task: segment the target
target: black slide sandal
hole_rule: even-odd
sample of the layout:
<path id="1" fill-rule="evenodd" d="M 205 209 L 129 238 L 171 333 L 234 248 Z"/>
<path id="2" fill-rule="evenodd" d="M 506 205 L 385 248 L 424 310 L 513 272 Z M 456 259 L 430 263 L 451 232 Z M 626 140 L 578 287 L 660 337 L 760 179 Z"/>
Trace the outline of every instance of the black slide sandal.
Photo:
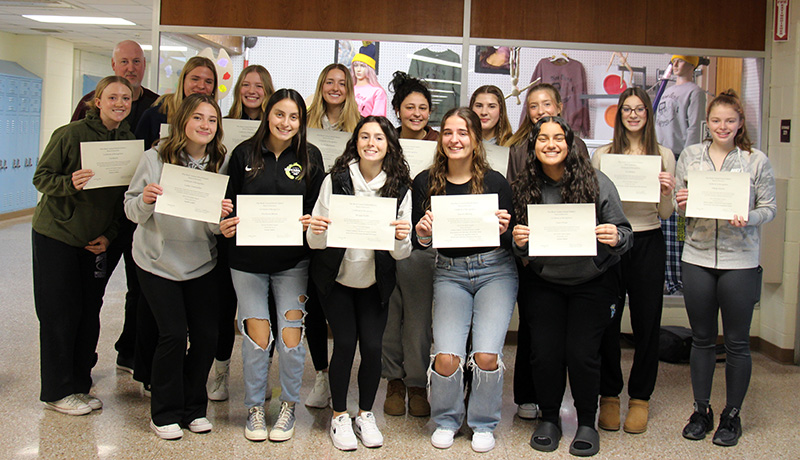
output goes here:
<path id="1" fill-rule="evenodd" d="M 593 456 L 599 452 L 599 434 L 594 428 L 587 426 L 579 426 L 569 450 L 570 454 L 583 457 Z"/>
<path id="2" fill-rule="evenodd" d="M 558 448 L 560 439 L 562 434 L 560 428 L 552 422 L 542 421 L 535 430 L 530 440 L 530 444 L 533 449 L 544 452 L 550 452 L 554 451 Z"/>

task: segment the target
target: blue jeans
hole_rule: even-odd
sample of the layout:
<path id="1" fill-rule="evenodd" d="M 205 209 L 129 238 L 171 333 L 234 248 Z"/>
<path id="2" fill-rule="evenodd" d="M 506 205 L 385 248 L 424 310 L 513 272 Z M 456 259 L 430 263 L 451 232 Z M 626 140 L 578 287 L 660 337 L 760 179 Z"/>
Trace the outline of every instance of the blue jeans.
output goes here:
<path id="1" fill-rule="evenodd" d="M 515 302 L 518 285 L 518 273 L 512 257 L 508 250 L 500 248 L 492 251 L 465 257 L 453 258 L 437 255 L 434 277 L 434 311 L 433 318 L 434 354 L 429 372 L 431 417 L 437 426 L 457 431 L 461 426 L 465 413 L 463 377 L 467 337 L 472 329 L 471 352 L 467 364 L 474 371 L 467 419 L 468 425 L 476 432 L 492 432 L 500 421 L 503 383 L 502 349 Z M 443 376 L 436 372 L 432 364 L 437 354 L 447 354 L 459 357 L 459 367 L 451 376 Z M 474 353 L 497 354 L 498 366 L 495 371 L 486 371 L 475 365 Z"/>
<path id="2" fill-rule="evenodd" d="M 264 405 L 269 371 L 269 349 L 274 339 L 270 335 L 270 345 L 263 349 L 249 337 L 245 328 L 244 321 L 248 319 L 262 319 L 271 321 L 268 304 L 268 293 L 271 282 L 276 305 L 278 330 L 281 335 L 284 328 L 303 328 L 303 319 L 289 320 L 285 317 L 288 311 L 299 310 L 305 315 L 306 290 L 308 282 L 309 259 L 305 259 L 292 268 L 281 272 L 270 274 L 251 273 L 230 269 L 239 305 L 239 312 L 237 322 L 244 339 L 242 347 L 243 369 L 245 388 L 245 404 L 247 408 Z M 301 338 L 297 346 L 288 348 L 282 339 L 278 341 L 279 363 L 281 390 L 281 401 L 300 402 L 300 391 L 306 351 Z"/>

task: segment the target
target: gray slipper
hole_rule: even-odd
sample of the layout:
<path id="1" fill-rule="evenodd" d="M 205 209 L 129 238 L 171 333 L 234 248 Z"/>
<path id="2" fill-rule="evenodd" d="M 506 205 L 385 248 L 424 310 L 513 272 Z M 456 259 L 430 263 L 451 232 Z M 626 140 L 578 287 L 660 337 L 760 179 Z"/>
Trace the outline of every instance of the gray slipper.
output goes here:
<path id="1" fill-rule="evenodd" d="M 576 433 L 575 437 L 571 443 L 569 451 L 572 455 L 584 457 L 593 456 L 599 452 L 599 434 L 593 427 L 587 426 L 579 426 Z"/>
<path id="2" fill-rule="evenodd" d="M 548 452 L 554 451 L 558 448 L 560 439 L 562 434 L 560 428 L 554 423 L 546 421 L 541 421 L 531 437 L 530 442 L 531 447 L 537 451 Z"/>

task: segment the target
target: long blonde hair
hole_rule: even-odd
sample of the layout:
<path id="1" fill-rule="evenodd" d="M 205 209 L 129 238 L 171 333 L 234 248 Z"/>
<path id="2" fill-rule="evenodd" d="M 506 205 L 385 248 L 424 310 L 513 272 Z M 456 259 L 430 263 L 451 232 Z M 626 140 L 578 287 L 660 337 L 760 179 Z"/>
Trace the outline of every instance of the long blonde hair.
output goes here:
<path id="1" fill-rule="evenodd" d="M 360 120 L 361 116 L 355 96 L 353 84 L 348 68 L 342 64 L 335 63 L 327 66 L 320 73 L 316 87 L 316 90 L 308 107 L 308 128 L 322 128 L 322 119 L 327 110 L 327 105 L 322 96 L 322 89 L 329 72 L 335 69 L 342 71 L 345 77 L 346 94 L 337 127 L 338 131 L 353 132 Z"/>
<path id="2" fill-rule="evenodd" d="M 159 143 L 158 154 L 164 164 L 182 165 L 180 156 L 187 144 L 187 138 L 185 130 L 186 125 L 198 106 L 203 103 L 207 103 L 215 109 L 217 116 L 217 129 L 213 140 L 206 145 L 206 153 L 209 157 L 206 171 L 218 172 L 223 164 L 226 154 L 226 148 L 222 142 L 223 135 L 221 111 L 213 96 L 201 94 L 192 94 L 184 99 L 182 103 L 174 113 L 173 120 L 170 124 L 170 135 Z"/>
<path id="3" fill-rule="evenodd" d="M 529 136 L 533 129 L 534 124 L 530 117 L 528 107 L 530 103 L 529 100 L 531 95 L 540 91 L 546 91 L 552 96 L 556 104 L 563 109 L 562 99 L 557 88 L 550 84 L 546 83 L 539 83 L 530 88 L 525 98 L 525 106 L 523 110 L 523 120 L 517 132 L 508 140 L 507 145 L 510 146 L 514 146 L 519 144 L 523 141 L 528 140 Z M 561 110 L 560 108 L 557 115 L 560 116 Z"/>
<path id="4" fill-rule="evenodd" d="M 210 59 L 200 56 L 194 56 L 187 61 L 180 74 L 177 88 L 174 93 L 168 93 L 161 96 L 157 99 L 154 105 L 162 104 L 159 111 L 167 115 L 170 124 L 175 113 L 181 105 L 186 96 L 184 94 L 184 82 L 189 72 L 201 66 L 210 69 L 214 78 L 213 88 L 210 97 L 216 100 L 218 84 L 218 77 L 214 63 Z"/>
<path id="5" fill-rule="evenodd" d="M 241 95 L 241 89 L 243 82 L 247 75 L 254 72 L 258 74 L 264 89 L 265 95 L 261 105 L 261 116 L 257 119 L 261 119 L 265 113 L 268 102 L 270 98 L 275 91 L 271 76 L 267 69 L 260 65 L 250 65 L 243 70 L 238 79 L 235 85 L 233 95 L 234 97 L 232 105 L 226 118 L 236 119 L 240 119 L 244 111 L 243 103 Z"/>

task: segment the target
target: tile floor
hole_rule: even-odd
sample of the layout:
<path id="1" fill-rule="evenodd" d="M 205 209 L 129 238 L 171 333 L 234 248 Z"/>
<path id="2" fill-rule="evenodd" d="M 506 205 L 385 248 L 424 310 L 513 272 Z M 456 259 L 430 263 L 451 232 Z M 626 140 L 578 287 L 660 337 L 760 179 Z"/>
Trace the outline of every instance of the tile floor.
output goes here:
<path id="1" fill-rule="evenodd" d="M 148 429 L 149 399 L 140 395 L 140 388 L 127 373 L 116 371 L 113 345 L 121 329 L 125 274 L 118 268 L 107 290 L 98 349 L 100 358 L 93 375 L 96 382 L 94 393 L 102 399 L 106 408 L 86 416 L 72 417 L 44 410 L 38 399 L 38 369 L 37 324 L 32 301 L 30 265 L 30 217 L 0 223 L 0 306 L 4 320 L 0 328 L 0 422 L 0 459 L 167 459 L 178 458 L 329 459 L 403 459 L 454 458 L 511 459 L 534 458 L 550 459 L 573 458 L 566 452 L 576 424 L 568 396 L 562 409 L 566 435 L 558 451 L 550 454 L 537 453 L 527 445 L 535 423 L 516 418 L 511 389 L 515 346 L 506 346 L 504 361 L 510 365 L 505 375 L 502 421 L 496 432 L 497 446 L 491 453 L 477 454 L 470 449 L 469 430 L 463 429 L 450 450 L 440 451 L 431 446 L 428 438 L 433 429 L 427 419 L 383 416 L 382 409 L 386 383 L 382 384 L 376 402 L 376 415 L 386 443 L 379 449 L 360 448 L 354 452 L 341 452 L 332 447 L 327 432 L 332 411 L 298 408 L 295 438 L 285 443 L 251 443 L 242 436 L 245 417 L 241 376 L 240 337 L 237 341 L 232 367 L 231 398 L 225 402 L 210 402 L 208 416 L 215 426 L 213 433 L 202 435 L 188 433 L 180 441 L 161 441 Z M 800 368 L 778 364 L 757 353 L 753 357 L 753 378 L 743 413 L 744 436 L 736 448 L 715 447 L 709 439 L 697 442 L 685 441 L 679 434 L 692 409 L 688 366 L 663 364 L 652 403 L 649 430 L 642 435 L 600 431 L 601 450 L 596 459 L 800 459 Z M 724 406 L 724 370 L 719 364 L 711 405 L 719 410 Z M 313 370 L 308 358 L 301 398 L 305 398 L 313 384 Z M 276 419 L 280 404 L 276 396 L 267 409 L 270 422 Z M 623 350 L 624 370 L 629 368 L 633 351 Z M 275 384 L 277 373 L 272 373 L 271 381 Z"/>

